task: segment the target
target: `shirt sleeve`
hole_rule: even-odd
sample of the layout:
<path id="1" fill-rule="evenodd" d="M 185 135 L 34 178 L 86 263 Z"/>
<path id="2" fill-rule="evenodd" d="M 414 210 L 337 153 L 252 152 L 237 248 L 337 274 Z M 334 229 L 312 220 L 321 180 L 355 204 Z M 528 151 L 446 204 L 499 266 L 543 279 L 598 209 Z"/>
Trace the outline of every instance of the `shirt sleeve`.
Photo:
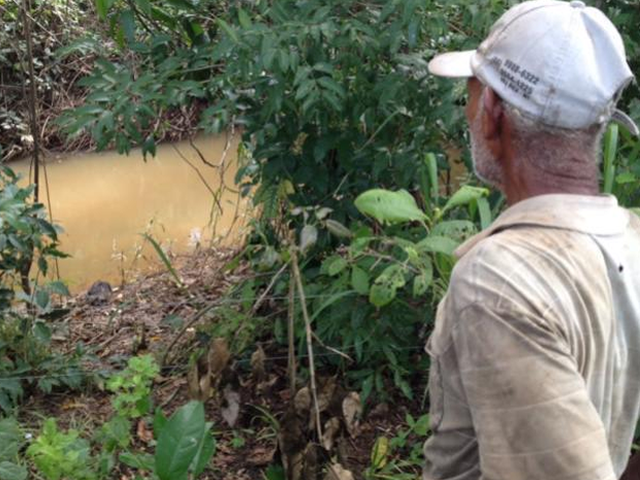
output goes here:
<path id="1" fill-rule="evenodd" d="M 585 383 L 561 333 L 550 327 L 544 320 L 513 309 L 493 310 L 474 303 L 461 312 L 451 336 L 458 368 L 452 375 L 458 375 L 471 415 L 479 450 L 481 480 L 615 480 L 603 424 L 589 397 Z"/>

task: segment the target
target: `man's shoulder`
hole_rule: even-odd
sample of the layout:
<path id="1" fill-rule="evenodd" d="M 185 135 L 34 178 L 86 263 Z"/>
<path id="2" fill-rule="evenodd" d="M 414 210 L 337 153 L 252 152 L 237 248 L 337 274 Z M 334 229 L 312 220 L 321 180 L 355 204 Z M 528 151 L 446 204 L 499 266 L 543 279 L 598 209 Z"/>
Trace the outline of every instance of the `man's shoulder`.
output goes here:
<path id="1" fill-rule="evenodd" d="M 519 226 L 494 233 L 480 241 L 458 261 L 452 273 L 448 294 L 458 311 L 471 304 L 480 303 L 488 307 L 502 308 L 527 307 L 538 304 L 542 301 L 539 297 L 550 291 L 555 291 L 570 279 L 582 275 L 586 268 L 595 271 L 605 267 L 598 247 L 588 235 L 577 232 L 553 228 L 533 226 Z"/>

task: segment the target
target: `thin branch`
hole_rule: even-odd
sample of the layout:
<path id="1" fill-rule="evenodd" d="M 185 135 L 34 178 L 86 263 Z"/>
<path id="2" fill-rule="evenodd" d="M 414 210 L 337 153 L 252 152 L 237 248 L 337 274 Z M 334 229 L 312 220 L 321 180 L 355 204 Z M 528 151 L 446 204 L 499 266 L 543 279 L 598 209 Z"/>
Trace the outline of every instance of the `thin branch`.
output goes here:
<path id="1" fill-rule="evenodd" d="M 315 372 L 315 367 L 313 349 L 313 333 L 311 328 L 311 324 L 306 305 L 306 299 L 299 269 L 296 247 L 291 247 L 291 262 L 293 274 L 296 283 L 301 304 L 302 313 L 305 323 L 306 337 L 309 362 L 309 370 L 311 389 L 314 405 L 316 429 L 319 441 L 323 439 L 318 399 Z"/>
<path id="2" fill-rule="evenodd" d="M 294 303 L 295 295 L 295 284 L 292 278 L 289 282 L 289 286 L 288 321 L 288 373 L 290 385 L 290 398 L 294 400 L 296 393 L 296 372 L 297 368 L 296 364 L 295 345 L 295 307 Z"/>

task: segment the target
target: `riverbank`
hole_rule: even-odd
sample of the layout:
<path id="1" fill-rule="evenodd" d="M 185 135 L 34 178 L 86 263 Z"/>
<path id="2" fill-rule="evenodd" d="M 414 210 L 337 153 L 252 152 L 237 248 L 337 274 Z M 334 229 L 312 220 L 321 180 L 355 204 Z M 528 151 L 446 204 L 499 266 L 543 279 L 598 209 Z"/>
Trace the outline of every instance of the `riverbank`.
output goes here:
<path id="1" fill-rule="evenodd" d="M 55 348 L 72 352 L 81 342 L 94 359 L 92 368 L 98 371 L 118 371 L 126 358 L 151 353 L 163 366 L 153 385 L 153 404 L 169 414 L 192 398 L 204 399 L 207 419 L 214 422 L 216 451 L 202 479 L 214 480 L 285 480 L 280 467 L 284 462 L 301 462 L 307 475 L 300 471 L 290 479 L 325 478 L 321 473 L 328 463 L 339 463 L 352 474 L 326 478 L 330 480 L 364 479 L 366 473 L 403 473 L 406 479 L 419 478 L 421 460 L 419 453 L 426 425 L 419 399 L 412 402 L 395 398 L 359 406 L 357 393 L 349 391 L 349 381 L 331 371 L 318 371 L 321 414 L 325 425 L 323 445 L 314 445 L 310 405 L 305 405 L 305 362 L 303 358 L 295 400 L 291 398 L 287 369 L 287 350 L 272 334 L 273 311 L 279 307 L 270 300 L 256 313 L 231 326 L 231 317 L 222 313 L 224 307 L 234 309 L 234 287 L 251 279 L 256 274 L 232 249 L 202 250 L 176 258 L 175 269 L 184 282 L 180 287 L 168 271 L 148 275 L 98 298 L 84 293 L 71 298 L 62 306 L 69 311 L 54 327 Z M 81 432 L 96 432 L 113 414 L 112 398 L 98 382 L 79 392 L 60 391 L 47 395 L 33 395 L 21 410 L 20 422 L 31 431 L 38 432 L 43 417 L 55 417 L 60 428 L 81 428 Z M 205 397 L 198 389 L 205 377 L 200 377 L 204 359 L 213 357 L 209 345 L 224 345 L 226 350 L 224 365 L 211 380 L 215 386 Z M 149 423 L 143 419 L 136 422 L 131 450 L 151 451 L 154 441 Z M 135 469 L 119 463 L 109 478 L 134 478 Z M 250 345 L 239 343 L 242 331 L 252 332 Z M 421 422 L 419 427 L 408 425 L 408 419 Z M 256 291 L 253 303 L 261 296 Z"/>

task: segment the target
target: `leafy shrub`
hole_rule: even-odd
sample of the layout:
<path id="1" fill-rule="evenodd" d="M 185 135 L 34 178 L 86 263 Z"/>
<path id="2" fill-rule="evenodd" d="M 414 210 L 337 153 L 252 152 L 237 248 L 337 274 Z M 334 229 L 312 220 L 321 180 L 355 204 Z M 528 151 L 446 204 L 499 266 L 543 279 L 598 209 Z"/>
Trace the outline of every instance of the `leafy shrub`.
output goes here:
<path id="1" fill-rule="evenodd" d="M 159 374 L 159 368 L 153 356 L 149 354 L 130 358 L 127 368 L 110 378 L 107 383 L 107 388 L 116 394 L 113 400 L 113 406 L 119 416 L 132 419 L 140 417 L 145 415 L 151 411 L 152 404 L 151 395 L 151 389 L 154 379 Z"/>
<path id="2" fill-rule="evenodd" d="M 2 166 L 0 170 L 0 374 L 4 378 L 0 385 L 0 408 L 6 412 L 10 412 L 24 395 L 25 385 L 34 384 L 41 390 L 47 392 L 59 385 L 78 387 L 83 378 L 78 369 L 79 359 L 84 355 L 81 346 L 67 359 L 52 352 L 50 346 L 51 333 L 48 322 L 58 314 L 54 308 L 53 297 L 70 295 L 66 286 L 58 281 L 45 280 L 52 260 L 67 256 L 59 250 L 58 229 L 47 220 L 43 204 L 32 202 L 33 186 L 21 186 L 19 177 L 8 167 Z M 16 301 L 23 301 L 22 309 Z"/>
<path id="3" fill-rule="evenodd" d="M 91 480 L 97 477 L 91 466 L 93 462 L 90 452 L 90 444 L 79 436 L 79 432 L 75 430 L 70 430 L 66 433 L 59 431 L 55 419 L 49 418 L 45 422 L 41 433 L 27 450 L 27 454 L 34 462 L 37 468 L 47 480 L 58 480 L 62 479 L 77 480 Z"/>
<path id="4" fill-rule="evenodd" d="M 24 434 L 17 421 L 13 418 L 0 419 L 0 478 L 4 480 L 26 480 L 28 473 L 26 467 L 20 463 L 19 455 L 25 441 Z"/>
<path id="5" fill-rule="evenodd" d="M 122 49 L 138 53 L 144 73 L 128 65 L 101 60 L 84 83 L 90 92 L 86 105 L 68 113 L 62 121 L 71 133 L 89 130 L 102 148 L 112 144 L 122 153 L 139 144 L 145 153 L 155 153 L 154 135 L 148 135 L 152 119 L 165 110 L 204 104 L 200 124 L 205 131 L 218 133 L 234 124 L 242 126 L 241 166 L 236 179 L 245 195 L 251 194 L 261 213 L 250 241 L 260 253 L 251 258 L 258 271 L 276 270 L 290 259 L 291 236 L 306 255 L 301 267 L 316 335 L 324 343 L 356 357 L 348 372 L 366 392 L 387 390 L 389 376 L 406 395 L 412 393 L 407 379 L 423 365 L 415 361 L 420 335 L 425 334 L 433 316 L 433 306 L 447 288 L 452 246 L 489 223 L 501 205 L 498 195 L 461 202 L 469 208 L 446 204 L 453 188 L 449 160 L 452 152 L 465 150 L 464 83 L 430 77 L 426 68 L 428 59 L 439 50 L 475 48 L 496 19 L 515 1 L 463 0 L 454 2 L 383 0 L 269 0 L 220 5 L 212 0 L 154 2 L 150 11 L 143 2 L 99 2 Z M 392 198 L 414 199 L 414 216 L 401 223 L 394 221 L 369 222 L 364 215 L 381 219 L 355 200 L 364 192 L 375 199 L 373 188 L 391 190 L 377 208 Z M 611 1 L 599 2 L 622 30 L 633 66 L 640 60 L 637 24 L 639 13 L 633 6 Z M 618 173 L 616 187 L 635 201 L 635 146 L 625 143 L 624 151 L 633 161 Z M 289 278 L 285 273 L 273 287 L 276 295 L 287 296 Z M 275 335 L 284 342 L 285 318 L 275 321 Z M 270 279 L 250 282 L 253 293 L 271 283 Z M 305 338 L 301 323 L 295 328 L 301 347 Z M 626 93 L 625 104 L 638 92 L 635 88 Z M 468 153 L 461 157 L 470 166 Z"/>

